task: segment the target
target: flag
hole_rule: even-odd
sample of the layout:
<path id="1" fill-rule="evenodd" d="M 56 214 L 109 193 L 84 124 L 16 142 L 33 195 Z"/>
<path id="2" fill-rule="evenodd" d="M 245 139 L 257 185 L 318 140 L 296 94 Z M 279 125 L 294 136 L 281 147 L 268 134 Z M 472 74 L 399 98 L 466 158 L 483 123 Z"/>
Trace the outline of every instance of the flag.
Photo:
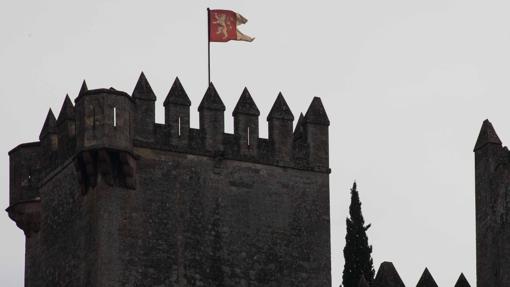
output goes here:
<path id="1" fill-rule="evenodd" d="M 244 34 L 237 29 L 237 26 L 247 23 L 247 19 L 241 15 L 233 11 L 227 10 L 209 10 L 209 42 L 227 42 L 231 40 L 243 41 L 252 42 L 255 38 L 249 36 Z"/>

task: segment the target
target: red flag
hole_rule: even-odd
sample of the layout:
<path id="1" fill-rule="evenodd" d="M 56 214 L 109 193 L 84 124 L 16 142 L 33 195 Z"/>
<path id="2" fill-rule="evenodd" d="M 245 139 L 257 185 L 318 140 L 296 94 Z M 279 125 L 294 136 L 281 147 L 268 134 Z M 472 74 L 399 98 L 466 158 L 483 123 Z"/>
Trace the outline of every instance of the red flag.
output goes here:
<path id="1" fill-rule="evenodd" d="M 210 10 L 209 15 L 209 42 L 227 42 L 231 40 L 247 41 L 250 42 L 255 39 L 244 34 L 237 29 L 237 26 L 244 24 L 248 21 L 243 16 L 233 11 L 227 10 Z"/>

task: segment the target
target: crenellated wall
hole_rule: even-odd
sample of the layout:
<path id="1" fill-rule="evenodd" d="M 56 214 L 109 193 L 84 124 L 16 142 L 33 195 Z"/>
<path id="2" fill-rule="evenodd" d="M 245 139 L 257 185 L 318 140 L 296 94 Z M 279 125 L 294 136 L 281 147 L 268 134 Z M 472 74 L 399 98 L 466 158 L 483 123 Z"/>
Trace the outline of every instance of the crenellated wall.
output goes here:
<path id="1" fill-rule="evenodd" d="M 259 111 L 247 88 L 243 91 L 233 113 L 234 134 L 224 132 L 225 105 L 211 83 L 198 107 L 200 128 L 191 128 L 189 123 L 191 102 L 178 78 L 164 101 L 165 124 L 155 123 L 154 116 L 156 96 L 143 72 L 131 95 L 114 89 L 88 89 L 85 81 L 74 103 L 66 96 L 58 119 L 49 111 L 38 142 L 23 144 L 10 151 L 10 200 L 9 215 L 27 235 L 25 286 L 166 286 L 330 286 L 330 256 L 328 118 L 319 97 L 314 98 L 308 110 L 293 129 L 294 116 L 280 93 L 268 116 L 269 139 L 259 137 Z"/>
<path id="2" fill-rule="evenodd" d="M 362 276 L 357 287 L 406 287 L 392 262 L 385 261 L 380 265 L 375 278 L 371 284 L 368 283 L 366 279 Z M 438 286 L 428 268 L 425 268 L 416 286 L 417 287 L 438 287 Z M 455 287 L 471 287 L 464 275 L 461 273 L 459 277 L 454 286 Z"/>

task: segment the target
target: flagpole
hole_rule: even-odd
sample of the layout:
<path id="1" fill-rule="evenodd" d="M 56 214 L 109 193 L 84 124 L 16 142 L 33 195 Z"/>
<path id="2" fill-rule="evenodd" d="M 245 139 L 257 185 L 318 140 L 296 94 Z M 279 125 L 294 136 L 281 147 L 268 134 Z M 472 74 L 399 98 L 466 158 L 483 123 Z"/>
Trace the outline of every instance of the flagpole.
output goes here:
<path id="1" fill-rule="evenodd" d="M 210 69 L 210 24 L 210 10 L 211 9 L 207 8 L 207 18 L 208 32 L 207 36 L 208 48 L 208 87 L 211 82 Z"/>

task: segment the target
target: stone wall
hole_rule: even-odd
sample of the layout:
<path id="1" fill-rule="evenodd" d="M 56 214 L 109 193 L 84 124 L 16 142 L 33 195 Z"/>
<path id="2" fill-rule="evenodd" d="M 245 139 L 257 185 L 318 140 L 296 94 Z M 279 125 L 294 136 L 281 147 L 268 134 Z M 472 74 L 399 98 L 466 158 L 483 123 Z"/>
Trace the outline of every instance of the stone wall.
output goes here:
<path id="1" fill-rule="evenodd" d="M 201 122 L 199 129 L 189 128 L 189 108 L 191 103 L 177 78 L 165 101 L 165 124 L 155 124 L 154 119 L 155 96 L 143 73 L 132 96 L 114 89 L 89 90 L 84 82 L 74 106 L 67 96 L 57 120 L 50 109 L 38 142 L 20 145 L 10 152 L 11 179 L 9 215 L 26 234 L 26 286 L 330 286 L 329 159 L 328 134 L 329 121 L 319 98 L 314 98 L 306 114 L 301 116 L 293 132 L 293 115 L 281 94 L 267 117 L 270 131 L 269 139 L 259 138 L 259 111 L 246 88 L 233 113 L 236 125 L 234 134 L 224 133 L 224 106 L 212 83 L 208 88 L 199 107 Z"/>

